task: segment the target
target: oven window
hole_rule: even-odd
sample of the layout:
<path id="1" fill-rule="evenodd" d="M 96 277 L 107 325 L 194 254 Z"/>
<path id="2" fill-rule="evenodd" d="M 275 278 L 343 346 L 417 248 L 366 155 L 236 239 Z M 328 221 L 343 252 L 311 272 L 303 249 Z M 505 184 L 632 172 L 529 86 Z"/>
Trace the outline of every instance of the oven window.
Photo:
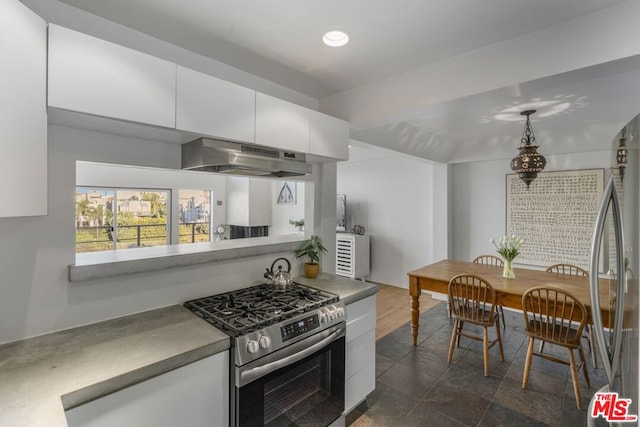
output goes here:
<path id="1" fill-rule="evenodd" d="M 281 369 L 240 389 L 240 425 L 289 426 L 327 426 L 340 416 L 344 409 L 344 337 L 324 350 L 294 364 Z"/>

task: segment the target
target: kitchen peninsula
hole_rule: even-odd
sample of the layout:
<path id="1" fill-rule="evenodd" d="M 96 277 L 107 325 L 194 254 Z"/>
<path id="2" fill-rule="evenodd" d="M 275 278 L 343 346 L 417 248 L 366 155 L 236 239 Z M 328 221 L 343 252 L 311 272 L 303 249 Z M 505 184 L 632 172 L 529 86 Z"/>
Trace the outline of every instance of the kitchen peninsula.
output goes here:
<path id="1" fill-rule="evenodd" d="M 0 425 L 22 425 L 54 427 L 67 425 L 65 411 L 104 396 L 185 368 L 207 359 L 219 362 L 215 365 L 228 372 L 229 337 L 181 306 L 175 305 L 37 337 L 0 346 L 0 401 L 2 405 L 0 412 Z M 349 318 L 349 307 L 376 295 L 377 286 L 322 273 L 317 279 L 296 278 L 300 283 L 338 294 L 347 306 L 348 321 L 359 321 L 359 317 Z M 219 401 L 209 402 L 206 410 L 216 413 L 221 425 L 225 425 L 228 397 L 228 380 L 221 373 L 208 370 L 197 374 L 207 380 L 217 378 L 218 383 L 211 385 L 221 393 Z M 168 407 L 173 412 L 180 413 L 180 408 Z M 371 384 L 375 382 L 371 371 Z M 347 361 L 350 352 L 347 345 Z"/>

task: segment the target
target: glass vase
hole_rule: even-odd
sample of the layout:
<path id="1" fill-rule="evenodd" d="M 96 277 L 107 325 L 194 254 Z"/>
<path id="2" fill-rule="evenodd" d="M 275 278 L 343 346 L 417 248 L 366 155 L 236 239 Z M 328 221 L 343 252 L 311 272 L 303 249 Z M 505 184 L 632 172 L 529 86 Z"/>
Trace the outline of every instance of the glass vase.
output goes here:
<path id="1" fill-rule="evenodd" d="M 510 279 L 514 279 L 515 277 L 514 271 L 512 265 L 512 260 L 505 260 L 504 266 L 503 268 L 503 272 L 502 277 Z"/>

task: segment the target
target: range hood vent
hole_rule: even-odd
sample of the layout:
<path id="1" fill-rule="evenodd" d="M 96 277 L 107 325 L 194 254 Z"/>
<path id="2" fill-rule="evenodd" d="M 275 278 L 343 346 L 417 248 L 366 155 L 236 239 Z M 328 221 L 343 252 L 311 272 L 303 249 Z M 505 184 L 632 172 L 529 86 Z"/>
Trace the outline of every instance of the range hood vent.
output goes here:
<path id="1" fill-rule="evenodd" d="M 182 169 L 230 174 L 255 176 L 290 177 L 307 175 L 311 173 L 311 165 L 306 162 L 306 156 L 300 153 L 281 151 L 276 149 L 248 144 L 243 144 L 207 138 L 200 138 L 182 145 Z"/>

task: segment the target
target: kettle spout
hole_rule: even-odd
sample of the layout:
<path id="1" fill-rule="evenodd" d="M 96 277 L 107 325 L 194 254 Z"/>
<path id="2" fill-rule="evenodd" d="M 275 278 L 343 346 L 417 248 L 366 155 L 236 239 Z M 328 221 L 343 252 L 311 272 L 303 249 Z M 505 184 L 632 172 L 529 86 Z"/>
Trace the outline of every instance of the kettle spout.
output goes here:
<path id="1" fill-rule="evenodd" d="M 264 274 L 264 278 L 268 279 L 269 280 L 273 280 L 273 273 L 269 268 L 265 268 L 266 272 Z"/>

